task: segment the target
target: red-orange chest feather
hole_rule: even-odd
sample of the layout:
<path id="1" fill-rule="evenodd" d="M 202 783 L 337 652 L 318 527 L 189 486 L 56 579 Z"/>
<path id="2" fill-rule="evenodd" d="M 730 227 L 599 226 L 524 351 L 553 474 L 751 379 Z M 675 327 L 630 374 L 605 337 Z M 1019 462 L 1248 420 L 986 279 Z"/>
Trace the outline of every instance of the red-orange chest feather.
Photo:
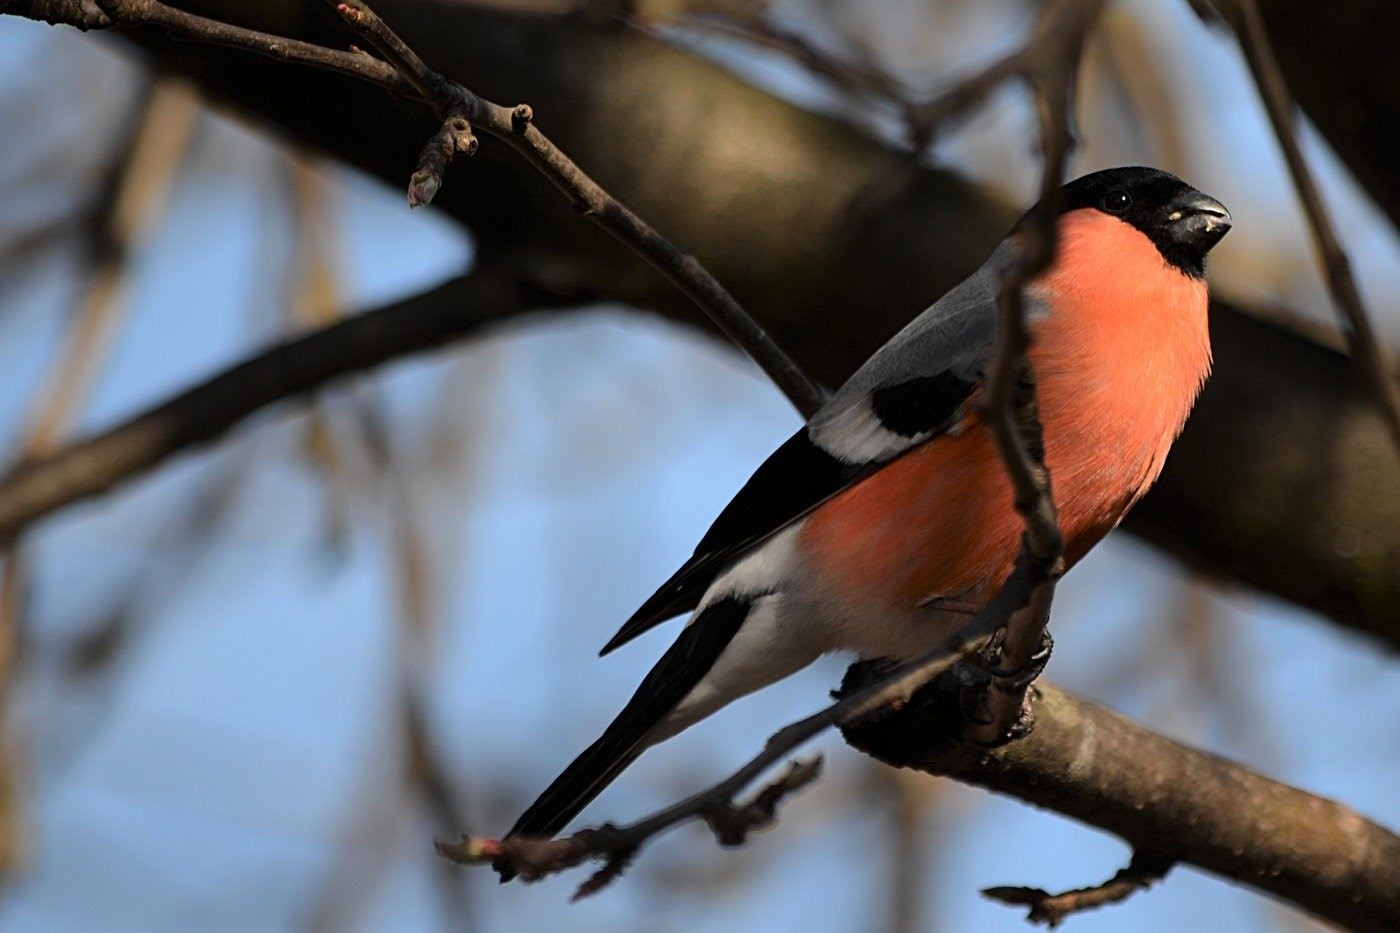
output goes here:
<path id="1" fill-rule="evenodd" d="M 1090 209 L 1067 213 L 1060 221 L 1060 251 L 1056 264 L 1030 290 L 1048 312 L 1033 319 L 1031 360 L 1036 374 L 1046 453 L 1071 564 L 1093 546 L 1155 480 L 1210 368 L 1205 284 L 1170 267 L 1147 237 L 1116 218 Z M 814 570 L 848 599 L 875 601 L 893 608 L 940 597 L 975 601 L 990 595 L 1010 570 L 1021 528 L 999 458 L 984 426 L 973 416 L 959 433 L 922 445 L 826 503 L 812 514 L 802 532 L 802 546 Z"/>

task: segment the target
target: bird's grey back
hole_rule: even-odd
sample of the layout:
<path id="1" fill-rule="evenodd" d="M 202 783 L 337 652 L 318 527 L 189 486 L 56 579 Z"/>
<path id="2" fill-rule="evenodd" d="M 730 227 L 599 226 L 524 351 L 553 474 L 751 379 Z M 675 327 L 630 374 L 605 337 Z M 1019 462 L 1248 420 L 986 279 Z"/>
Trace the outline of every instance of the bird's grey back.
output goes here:
<path id="1" fill-rule="evenodd" d="M 980 377 L 993 353 L 997 318 L 996 297 L 1002 275 L 1013 259 L 1012 244 L 1005 240 L 982 266 L 911 321 L 864 363 L 810 420 L 810 427 L 818 432 L 862 403 L 874 390 L 947 371 L 970 382 Z"/>

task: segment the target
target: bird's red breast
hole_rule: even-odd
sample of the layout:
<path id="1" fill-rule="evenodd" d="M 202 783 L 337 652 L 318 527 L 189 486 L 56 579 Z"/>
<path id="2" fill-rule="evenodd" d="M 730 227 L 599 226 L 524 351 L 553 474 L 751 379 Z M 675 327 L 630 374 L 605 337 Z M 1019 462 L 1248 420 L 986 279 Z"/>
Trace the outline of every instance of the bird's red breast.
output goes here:
<path id="1" fill-rule="evenodd" d="M 1206 284 L 1168 265 L 1149 238 L 1125 222 L 1094 209 L 1067 212 L 1059 221 L 1060 245 L 1056 263 L 1031 286 L 1051 311 L 1030 323 L 1034 340 L 1030 354 L 1036 377 L 1046 455 L 1067 547 L 1066 560 L 1072 564 L 1119 522 L 1125 512 L 1156 478 L 1210 368 Z M 999 456 L 974 407 L 958 431 L 912 450 L 814 510 L 801 532 L 801 545 L 810 566 L 845 599 L 897 609 L 938 597 L 977 602 L 990 596 L 1010 572 L 1022 527 Z"/>

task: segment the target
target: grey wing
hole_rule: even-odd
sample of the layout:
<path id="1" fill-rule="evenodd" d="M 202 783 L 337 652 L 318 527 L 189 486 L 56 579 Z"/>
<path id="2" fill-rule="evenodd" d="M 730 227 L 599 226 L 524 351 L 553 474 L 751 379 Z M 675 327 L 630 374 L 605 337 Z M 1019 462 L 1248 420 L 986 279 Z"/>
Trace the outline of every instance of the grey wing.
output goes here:
<path id="1" fill-rule="evenodd" d="M 809 422 L 809 435 L 818 446 L 847 463 L 884 462 L 948 430 L 962 415 L 961 409 L 975 385 L 979 383 L 993 353 L 997 316 L 995 299 L 1003 266 L 1012 258 L 1009 247 L 1004 243 L 982 267 L 908 324 L 868 360 Z"/>

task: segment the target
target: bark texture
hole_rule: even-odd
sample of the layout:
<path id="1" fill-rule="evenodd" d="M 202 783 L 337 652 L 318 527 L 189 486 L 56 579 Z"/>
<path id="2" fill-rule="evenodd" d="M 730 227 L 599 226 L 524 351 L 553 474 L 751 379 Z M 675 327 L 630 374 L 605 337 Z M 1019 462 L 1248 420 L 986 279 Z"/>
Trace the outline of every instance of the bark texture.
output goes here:
<path id="1" fill-rule="evenodd" d="M 1162 737 L 1116 713 L 1040 681 L 1035 727 L 1029 736 L 990 752 L 965 741 L 956 695 L 935 684 L 918 693 L 904 709 L 845 728 L 848 743 L 892 765 L 944 775 L 1044 807 L 1117 835 L 1154 862 L 1190 864 L 1296 904 L 1323 918 L 1359 930 L 1394 930 L 1400 922 L 1400 837 L 1339 804 L 1271 780 L 1227 760 Z M 866 670 L 859 664 L 848 674 L 846 687 L 858 686 Z"/>

